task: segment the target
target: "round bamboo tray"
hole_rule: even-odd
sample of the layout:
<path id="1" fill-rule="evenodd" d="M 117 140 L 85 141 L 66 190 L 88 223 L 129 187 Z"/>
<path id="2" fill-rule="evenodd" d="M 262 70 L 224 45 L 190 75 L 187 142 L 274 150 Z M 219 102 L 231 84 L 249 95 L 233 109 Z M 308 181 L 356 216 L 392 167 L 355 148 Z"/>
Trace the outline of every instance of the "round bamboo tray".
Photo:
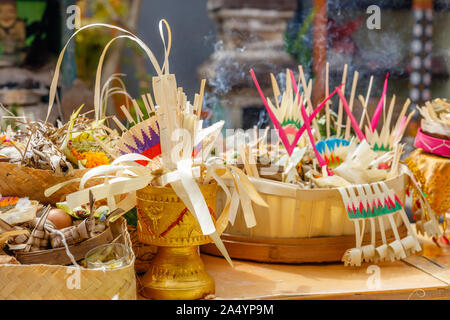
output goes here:
<path id="1" fill-rule="evenodd" d="M 248 230 L 240 207 L 234 225 L 229 225 L 222 236 L 229 253 L 232 258 L 263 262 L 288 263 L 330 262 L 340 261 L 345 251 L 355 245 L 354 224 L 348 217 L 338 189 L 301 189 L 294 185 L 258 178 L 250 178 L 256 188 L 270 207 L 266 208 L 253 204 L 253 209 L 257 223 L 255 227 Z M 401 201 L 405 201 L 408 178 L 405 174 L 386 181 L 388 187 L 393 188 Z M 214 245 L 209 244 L 202 247 L 202 252 L 220 256 Z M 400 215 L 395 215 L 394 219 L 401 235 L 406 234 Z M 390 226 L 387 217 L 383 217 L 384 226 Z M 392 236 L 390 228 L 386 228 L 387 238 Z M 381 238 L 377 224 L 377 238 Z M 368 232 L 364 238 L 369 239 Z"/>
<path id="2" fill-rule="evenodd" d="M 243 237 L 225 234 L 221 237 L 231 257 L 235 259 L 246 260 L 269 263 L 310 263 L 333 262 L 340 261 L 346 250 L 355 246 L 355 236 L 349 236 L 320 237 L 306 238 L 265 238 Z M 222 256 L 213 243 L 202 246 L 202 252 L 217 256 Z M 400 237 L 406 236 L 407 232 L 406 226 L 402 225 L 398 230 Z M 386 231 L 386 238 L 388 242 L 395 240 L 392 230 Z M 363 245 L 370 244 L 369 234 L 366 234 Z M 377 246 L 382 244 L 380 233 L 377 233 Z"/>
<path id="3" fill-rule="evenodd" d="M 76 182 L 63 187 L 49 197 L 45 197 L 44 192 L 46 189 L 62 182 L 76 178 L 80 178 L 90 169 L 78 170 L 74 170 L 72 175 L 65 175 L 59 176 L 50 170 L 45 170 L 35 169 L 16 164 L 0 162 L 0 195 L 5 196 L 9 196 L 28 197 L 32 200 L 38 201 L 42 203 L 55 205 L 58 202 L 65 200 L 65 195 L 78 191 L 79 184 Z M 102 182 L 98 179 L 90 179 L 85 187 L 90 187 Z"/>

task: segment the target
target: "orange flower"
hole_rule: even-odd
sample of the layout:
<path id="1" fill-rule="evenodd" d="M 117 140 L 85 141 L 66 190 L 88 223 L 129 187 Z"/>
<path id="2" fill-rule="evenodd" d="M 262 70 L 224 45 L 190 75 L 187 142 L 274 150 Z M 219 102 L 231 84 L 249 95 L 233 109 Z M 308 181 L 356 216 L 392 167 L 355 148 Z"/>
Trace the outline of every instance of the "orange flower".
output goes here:
<path id="1" fill-rule="evenodd" d="M 15 206 L 17 203 L 19 199 L 19 197 L 1 197 L 0 200 L 0 207 Z"/>
<path id="2" fill-rule="evenodd" d="M 71 151 L 75 157 L 79 160 L 83 162 L 83 165 L 87 168 L 94 168 L 101 165 L 106 165 L 110 163 L 110 161 L 106 154 L 102 152 L 93 152 L 91 149 L 87 152 L 78 153 L 74 148 L 71 148 Z"/>
<path id="3" fill-rule="evenodd" d="M 6 140 L 6 135 L 2 135 L 4 136 L 0 136 L 0 144 L 6 145 L 7 146 L 12 145 L 11 141 L 7 139 Z"/>

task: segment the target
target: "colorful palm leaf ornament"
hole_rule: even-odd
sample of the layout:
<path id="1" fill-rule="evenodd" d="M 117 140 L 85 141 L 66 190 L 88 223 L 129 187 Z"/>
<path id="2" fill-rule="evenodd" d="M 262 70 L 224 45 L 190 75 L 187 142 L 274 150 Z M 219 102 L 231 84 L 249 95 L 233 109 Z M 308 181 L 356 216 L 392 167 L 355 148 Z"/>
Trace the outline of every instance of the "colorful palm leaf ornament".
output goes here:
<path id="1" fill-rule="evenodd" d="M 118 145 L 119 150 L 123 154 L 132 153 L 136 153 L 141 154 L 151 159 L 161 154 L 160 140 L 158 123 L 156 121 L 155 117 L 152 117 L 132 127 L 126 132 L 122 136 L 122 138 Z"/>
<path id="2" fill-rule="evenodd" d="M 334 138 L 329 139 L 320 141 L 316 144 L 316 148 L 323 157 L 329 167 L 332 168 L 339 166 L 344 160 L 347 155 L 347 152 L 350 146 L 350 142 L 344 139 Z"/>
<path id="3" fill-rule="evenodd" d="M 349 219 L 354 222 L 355 228 L 356 247 L 347 250 L 342 259 L 346 265 L 360 266 L 363 261 L 369 262 L 392 261 L 405 258 L 409 255 L 422 249 L 411 227 L 402 203 L 394 190 L 390 188 L 383 182 L 376 182 L 376 183 L 360 185 L 353 185 L 349 187 L 342 187 L 338 189 L 343 200 Z M 394 219 L 396 214 L 400 215 L 401 221 L 405 226 L 407 230 L 407 236 L 401 238 L 397 228 L 399 225 L 399 219 Z M 365 232 L 366 221 L 370 223 L 371 242 L 367 245 L 362 245 Z M 382 240 L 382 244 L 376 247 L 376 220 L 378 222 Z M 386 233 L 386 229 L 391 229 L 394 236 L 394 240 L 388 243 Z"/>

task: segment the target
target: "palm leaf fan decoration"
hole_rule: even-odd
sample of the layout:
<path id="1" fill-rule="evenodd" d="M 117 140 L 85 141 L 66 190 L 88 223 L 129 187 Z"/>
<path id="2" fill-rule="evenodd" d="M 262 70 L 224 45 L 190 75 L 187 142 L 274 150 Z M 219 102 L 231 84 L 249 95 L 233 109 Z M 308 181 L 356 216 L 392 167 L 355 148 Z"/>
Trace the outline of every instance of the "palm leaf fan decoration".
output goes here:
<path id="1" fill-rule="evenodd" d="M 132 126 L 127 130 L 117 118 L 113 118 L 116 123 L 121 129 L 123 132 L 122 136 L 117 145 L 117 147 L 121 154 L 134 153 L 141 154 L 151 159 L 152 159 L 161 154 L 160 132 L 155 112 L 155 108 L 151 96 L 149 94 L 141 96 L 149 117 L 144 120 L 144 116 L 136 100 L 133 99 L 133 106 L 136 116 L 136 121 L 131 115 L 127 108 L 121 105 L 121 109 L 128 121 Z"/>

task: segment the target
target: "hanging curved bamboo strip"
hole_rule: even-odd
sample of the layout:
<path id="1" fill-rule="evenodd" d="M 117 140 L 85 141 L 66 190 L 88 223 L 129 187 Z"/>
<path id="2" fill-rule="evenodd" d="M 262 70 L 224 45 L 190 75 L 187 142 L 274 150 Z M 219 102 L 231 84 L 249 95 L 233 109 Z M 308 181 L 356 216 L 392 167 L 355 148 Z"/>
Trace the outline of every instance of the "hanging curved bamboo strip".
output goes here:
<path id="1" fill-rule="evenodd" d="M 148 56 L 158 75 L 162 75 L 162 70 L 159 65 L 155 56 L 145 43 L 137 37 L 132 33 L 122 28 L 108 24 L 97 23 L 85 26 L 77 30 L 69 39 L 61 51 L 56 64 L 54 76 L 50 87 L 49 98 L 49 102 L 47 114 L 45 122 L 47 121 L 52 109 L 56 95 L 58 84 L 60 69 L 65 52 L 67 48 L 71 41 L 77 34 L 86 29 L 97 27 L 103 27 L 120 31 L 126 34 L 129 39 L 135 41 L 145 52 Z M 100 95 L 101 91 L 100 85 L 100 81 L 96 81 L 95 92 L 94 104 L 96 111 L 100 109 Z M 99 72 L 101 76 L 102 64 L 99 63 L 99 68 L 97 72 L 96 78 L 99 79 Z M 96 114 L 96 118 L 100 115 Z"/>

